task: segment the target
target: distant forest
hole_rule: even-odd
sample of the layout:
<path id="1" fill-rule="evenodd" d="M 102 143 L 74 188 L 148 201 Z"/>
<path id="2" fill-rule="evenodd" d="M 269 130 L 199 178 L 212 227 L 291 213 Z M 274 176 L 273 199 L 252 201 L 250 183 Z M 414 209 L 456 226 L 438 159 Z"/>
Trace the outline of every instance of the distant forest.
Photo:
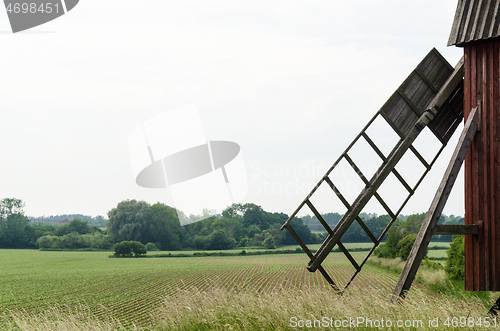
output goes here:
<path id="1" fill-rule="evenodd" d="M 62 214 L 64 215 L 48 216 L 43 216 L 35 217 L 29 216 L 28 218 L 31 222 L 36 223 L 59 223 L 65 220 L 70 221 L 74 219 L 79 219 L 86 222 L 91 225 L 104 228 L 107 221 L 103 216 L 99 215 L 95 217 L 79 214 Z"/>
<path id="2" fill-rule="evenodd" d="M 306 215 L 301 217 L 305 225 L 306 225 L 313 231 L 317 232 L 321 232 L 325 231 L 323 226 L 315 216 Z M 448 216 L 442 214 L 437 224 L 450 224 L 448 225 L 457 224 L 464 224 L 464 217 L 452 215 Z M 343 214 L 335 213 L 329 213 L 325 214 L 322 214 L 323 219 L 325 220 L 330 227 L 334 227 L 338 222 L 342 218 Z M 388 217 L 388 215 L 381 215 L 379 216 L 375 213 L 365 213 L 363 212 L 358 215 L 363 220 L 367 221 L 369 220 L 376 219 L 381 216 L 382 217 Z M 397 217 L 401 220 L 405 221 L 410 215 L 400 215 Z"/>
<path id="3" fill-rule="evenodd" d="M 296 245 L 296 241 L 287 230 L 281 232 L 280 227 L 288 218 L 287 214 L 266 211 L 259 206 L 251 203 L 243 204 L 234 204 L 225 209 L 222 213 L 181 227 L 175 208 L 159 203 L 152 205 L 144 201 L 126 200 L 119 203 L 107 213 L 108 220 L 101 216 L 93 218 L 85 215 L 71 214 L 29 219 L 23 212 L 24 204 L 21 200 L 13 198 L 0 200 L 0 248 L 83 249 L 111 249 L 115 243 L 126 241 L 139 241 L 152 249 L 169 250 L 214 250 L 250 247 L 262 247 L 270 249 L 285 245 Z M 294 218 L 291 223 L 296 232 L 306 244 L 318 244 L 325 240 L 327 233 L 314 215 Z M 391 220 L 388 215 L 367 214 L 363 213 L 359 217 L 376 238 L 380 236 Z M 417 233 L 425 216 L 423 213 L 400 217 L 396 222 L 397 228 L 404 229 L 404 233 Z M 342 242 L 370 242 L 369 237 L 358 222 L 354 222 L 342 238 Z M 322 216 L 330 227 L 334 228 L 343 215 L 336 213 L 327 213 Z M 463 218 L 442 215 L 438 224 L 463 224 Z M 451 236 L 435 236 L 432 240 L 451 241 Z M 64 219 L 71 221 L 65 224 L 57 224 Z"/>

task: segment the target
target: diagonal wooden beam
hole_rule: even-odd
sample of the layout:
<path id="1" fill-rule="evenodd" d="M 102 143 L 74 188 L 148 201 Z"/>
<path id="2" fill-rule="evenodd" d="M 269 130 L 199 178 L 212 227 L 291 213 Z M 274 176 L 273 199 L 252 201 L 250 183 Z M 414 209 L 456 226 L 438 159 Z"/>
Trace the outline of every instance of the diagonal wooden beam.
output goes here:
<path id="1" fill-rule="evenodd" d="M 404 268 L 401 274 L 391 299 L 393 302 L 405 297 L 407 292 L 410 288 L 433 234 L 457 176 L 463 162 L 476 133 L 478 126 L 478 108 L 474 108 L 471 112 L 464 128 L 449 164 L 421 227 Z"/>

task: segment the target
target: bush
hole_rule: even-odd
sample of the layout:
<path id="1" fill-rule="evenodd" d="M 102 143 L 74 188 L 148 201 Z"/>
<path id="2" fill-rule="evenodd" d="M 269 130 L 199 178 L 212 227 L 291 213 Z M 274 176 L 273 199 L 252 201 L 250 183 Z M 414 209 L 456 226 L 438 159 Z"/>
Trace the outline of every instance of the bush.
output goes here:
<path id="1" fill-rule="evenodd" d="M 385 243 L 376 248 L 375 252 L 374 252 L 377 257 L 382 258 L 397 258 L 400 248 L 397 247 L 399 243 L 403 238 L 401 234 L 397 229 L 398 223 L 395 223 L 388 231 L 387 239 Z"/>
<path id="2" fill-rule="evenodd" d="M 115 255 L 115 256 L 120 257 L 132 257 L 133 255 L 136 257 L 147 254 L 147 252 L 146 248 L 142 243 L 135 241 L 123 241 L 114 245 Z"/>
<path id="3" fill-rule="evenodd" d="M 249 241 L 247 237 L 243 237 L 239 242 L 237 245 L 239 247 L 246 247 L 248 243 L 248 241 Z"/>
<path id="4" fill-rule="evenodd" d="M 452 242 L 448 251 L 447 252 L 447 258 L 445 270 L 449 275 L 451 279 L 458 280 L 463 280 L 465 273 L 465 257 L 464 236 L 457 236 Z"/>
<path id="5" fill-rule="evenodd" d="M 403 260 L 407 260 L 412 248 L 417 236 L 418 235 L 414 233 L 408 235 L 398 242 L 397 246 L 398 256 Z"/>
<path id="6" fill-rule="evenodd" d="M 380 246 L 375 249 L 374 254 L 379 258 L 394 258 L 396 257 L 396 253 L 395 249 L 393 249 L 386 244 L 381 244 Z"/>
<path id="7" fill-rule="evenodd" d="M 429 260 L 428 258 L 424 258 L 421 263 L 421 268 L 432 270 L 443 270 L 444 268 L 444 266 L 440 263 L 436 261 Z"/>
<path id="8" fill-rule="evenodd" d="M 398 241 L 396 241 L 398 238 L 397 233 L 393 232 L 394 235 L 389 234 L 388 238 L 385 244 L 380 245 L 374 252 L 375 255 L 380 258 L 394 258 L 399 257 L 403 260 L 407 260 L 417 236 L 417 234 L 413 233 L 406 236 Z M 427 258 L 428 251 L 427 249 L 424 258 Z"/>
<path id="9" fill-rule="evenodd" d="M 147 251 L 159 251 L 158 247 L 153 243 L 150 242 L 146 244 L 145 247 Z"/>
<path id="10" fill-rule="evenodd" d="M 229 249 L 233 248 L 236 244 L 235 240 L 231 238 L 231 239 L 227 238 L 224 229 L 220 229 L 213 232 L 210 237 L 210 240 L 208 248 L 212 250 L 220 250 Z"/>
<path id="11" fill-rule="evenodd" d="M 276 244 L 274 238 L 271 234 L 267 233 L 265 238 L 263 242 L 263 246 L 268 249 L 274 249 L 276 248 Z"/>
<path id="12" fill-rule="evenodd" d="M 87 234 L 81 235 L 76 232 L 73 232 L 63 236 L 55 236 L 51 235 L 43 236 L 38 238 L 37 243 L 38 247 L 44 249 L 75 249 L 84 248 L 105 249 L 105 250 L 113 248 L 111 241 L 109 236 L 96 232 L 93 234 Z"/>
<path id="13" fill-rule="evenodd" d="M 200 249 L 204 250 L 208 248 L 209 244 L 210 238 L 209 236 L 203 236 L 197 235 L 193 238 L 192 243 L 192 247 L 196 249 Z"/>

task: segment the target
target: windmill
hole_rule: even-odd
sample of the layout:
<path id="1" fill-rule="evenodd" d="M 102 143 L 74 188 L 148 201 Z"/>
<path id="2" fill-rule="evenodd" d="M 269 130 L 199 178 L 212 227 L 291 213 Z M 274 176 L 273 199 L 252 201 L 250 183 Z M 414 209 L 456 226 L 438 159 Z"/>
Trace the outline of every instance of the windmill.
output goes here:
<path id="1" fill-rule="evenodd" d="M 436 49 L 432 49 L 355 138 L 282 226 L 290 232 L 310 259 L 306 269 L 312 272 L 319 270 L 331 286 L 336 290 L 342 292 L 351 284 L 431 168 L 461 121 L 465 119 L 465 125 L 447 169 L 439 186 L 393 294 L 393 300 L 403 299 L 410 287 L 433 234 L 466 234 L 466 270 L 465 289 L 475 291 L 483 290 L 495 291 L 500 289 L 500 244 L 496 241 L 500 233 L 500 141 L 500 70 L 499 66 L 500 50 L 500 20 L 497 16 L 500 0 L 484 2 L 475 0 L 460 0 L 457 9 L 448 45 L 464 46 L 464 55 L 454 68 L 442 57 Z M 436 225 L 465 158 L 466 185 L 465 225 Z M 309 208 L 329 234 L 320 247 L 314 254 L 295 231 L 291 222 L 303 208 Z M 347 210 L 338 223 L 332 228 L 327 224 L 313 202 L 313 197 L 325 186 L 332 190 Z M 332 180 L 331 175 L 340 162 L 347 163 L 363 182 L 364 186 L 354 201 L 350 204 Z M 342 289 L 335 283 L 322 265 L 328 255 L 337 245 L 354 267 L 354 272 Z M 353 223 L 359 224 L 374 244 L 361 263 L 357 262 L 342 243 L 342 237 Z M 386 228 L 375 236 L 359 216 L 371 198 L 377 200 L 391 218 Z M 350 156 L 351 151 L 359 142 L 367 143 L 380 158 L 381 164 L 371 178 L 367 178 Z M 383 118 L 400 139 L 389 153 L 384 154 L 367 132 L 374 121 Z M 407 196 L 396 210 L 390 209 L 377 190 L 391 173 L 407 191 Z M 395 168 L 406 153 L 413 154 L 426 169 L 413 187 Z M 438 151 L 429 163 L 413 143 L 426 126 L 439 141 Z"/>

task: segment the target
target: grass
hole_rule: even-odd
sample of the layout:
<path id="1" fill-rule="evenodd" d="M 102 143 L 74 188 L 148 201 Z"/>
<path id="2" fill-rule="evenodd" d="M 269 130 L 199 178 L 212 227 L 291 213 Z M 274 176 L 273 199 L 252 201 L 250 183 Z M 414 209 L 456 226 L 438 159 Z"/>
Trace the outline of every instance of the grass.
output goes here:
<path id="1" fill-rule="evenodd" d="M 445 272 L 443 263 L 431 260 L 430 262 L 423 261 L 419 268 L 415 277 L 415 282 L 422 285 L 428 290 L 446 297 L 458 300 L 464 297 L 473 297 L 483 305 L 484 309 L 488 310 L 498 298 L 498 292 L 484 291 L 473 292 L 465 291 L 464 280 L 451 280 Z M 366 264 L 377 267 L 389 271 L 394 274 L 399 276 L 405 265 L 406 261 L 402 261 L 400 258 L 390 259 L 371 257 Z"/>
<path id="2" fill-rule="evenodd" d="M 290 318 L 295 317 L 299 320 L 312 320 L 324 317 L 335 319 L 365 317 L 372 319 L 421 320 L 427 323 L 429 318 L 444 319 L 455 316 L 484 316 L 486 300 L 457 293 L 449 297 L 430 295 L 420 289 L 413 287 L 404 306 L 391 305 L 388 299 L 397 281 L 398 274 L 388 273 L 373 265 L 366 265 L 343 296 L 335 295 L 318 272 L 310 273 L 304 269 L 309 259 L 304 254 L 213 257 L 198 257 L 167 259 L 108 259 L 109 252 L 55 252 L 28 250 L 0 250 L 0 316 L 3 316 L 0 329 L 31 330 L 122 330 L 128 329 L 164 330 L 296 330 L 290 324 Z M 344 285 L 355 270 L 342 253 L 331 253 L 323 265 L 337 284 Z M 421 270 L 417 276 L 429 283 L 440 283 L 441 275 Z M 352 257 L 360 262 L 365 256 L 366 252 L 353 252 Z M 400 261 L 392 267 L 401 268 Z M 489 296 L 490 305 L 495 299 Z"/>
<path id="3" fill-rule="evenodd" d="M 371 291 L 368 296 L 363 290 L 351 291 L 342 296 L 312 288 L 293 291 L 284 290 L 267 293 L 257 293 L 249 291 L 232 291 L 216 288 L 205 291 L 193 288 L 180 293 L 178 297 L 165 297 L 159 308 L 152 313 L 153 325 L 143 329 L 152 330 L 283 330 L 309 329 L 316 330 L 325 329 L 323 322 L 330 327 L 355 323 L 353 329 L 366 330 L 380 330 L 380 323 L 384 320 L 382 329 L 393 330 L 448 330 L 465 329 L 445 325 L 446 321 L 450 322 L 455 318 L 459 327 L 460 318 L 473 317 L 475 323 L 478 318 L 484 318 L 484 310 L 477 298 L 463 297 L 459 302 L 444 298 L 435 298 L 417 290 L 405 299 L 404 304 L 390 304 L 385 291 Z M 93 317 L 90 311 L 83 306 L 69 312 L 56 308 L 41 314 L 33 314 L 18 312 L 12 313 L 9 328 L 17 327 L 25 331 L 74 330 L 109 330 L 142 329 L 134 326 L 127 328 L 115 320 L 100 320 Z M 440 327 L 428 326 L 431 320 Z M 313 327 L 297 328 L 302 323 Z M 392 327 L 387 327 L 390 321 Z"/>
<path id="4" fill-rule="evenodd" d="M 109 317 L 117 320 L 128 326 L 133 322 L 138 325 L 147 325 L 151 323 L 150 312 L 158 307 L 165 296 L 175 296 L 180 292 L 192 287 L 204 290 L 215 288 L 230 290 L 237 288 L 243 290 L 263 292 L 271 291 L 281 286 L 292 291 L 306 285 L 322 289 L 328 287 L 320 273 L 310 273 L 304 268 L 308 260 L 304 253 L 283 255 L 210 257 L 198 257 L 167 259 L 108 259 L 109 252 L 82 252 L 19 250 L 0 250 L 0 314 L 10 311 L 27 311 L 39 314 L 58 305 L 70 307 L 80 304 L 88 307 L 97 318 Z M 325 267 L 339 284 L 345 283 L 353 270 L 349 263 L 342 253 L 332 253 L 325 263 Z M 396 278 L 384 276 L 374 283 L 387 287 L 393 286 Z M 357 258 L 364 256 L 364 252 L 352 254 Z"/>
<path id="5" fill-rule="evenodd" d="M 446 260 L 447 256 L 447 250 L 429 250 L 428 253 L 428 258 L 433 259 Z"/>

